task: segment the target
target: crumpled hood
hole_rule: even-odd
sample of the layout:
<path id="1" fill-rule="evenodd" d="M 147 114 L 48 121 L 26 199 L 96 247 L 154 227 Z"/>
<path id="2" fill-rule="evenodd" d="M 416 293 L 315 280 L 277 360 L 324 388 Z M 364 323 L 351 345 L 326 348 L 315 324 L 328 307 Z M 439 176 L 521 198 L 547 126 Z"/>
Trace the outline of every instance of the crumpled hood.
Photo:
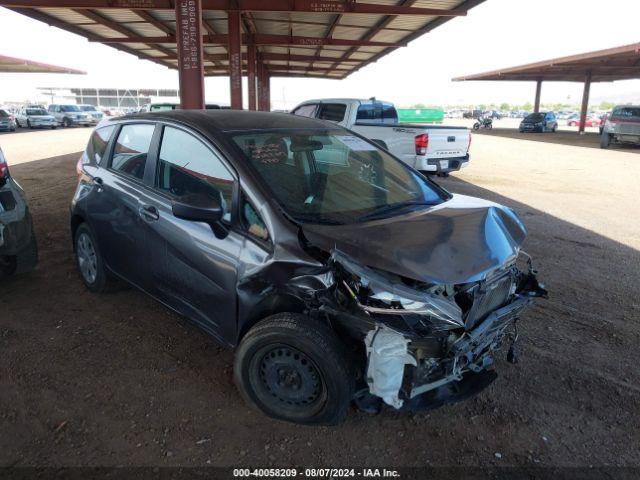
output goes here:
<path id="1" fill-rule="evenodd" d="M 309 242 L 327 251 L 337 248 L 357 261 L 367 266 L 428 283 L 443 284 L 459 284 L 481 280 L 490 272 L 515 258 L 526 235 L 526 229 L 512 209 L 488 201 L 461 195 L 455 195 L 451 199 L 439 205 L 422 210 L 389 218 L 356 224 L 335 226 L 306 224 L 302 225 L 303 232 Z"/>

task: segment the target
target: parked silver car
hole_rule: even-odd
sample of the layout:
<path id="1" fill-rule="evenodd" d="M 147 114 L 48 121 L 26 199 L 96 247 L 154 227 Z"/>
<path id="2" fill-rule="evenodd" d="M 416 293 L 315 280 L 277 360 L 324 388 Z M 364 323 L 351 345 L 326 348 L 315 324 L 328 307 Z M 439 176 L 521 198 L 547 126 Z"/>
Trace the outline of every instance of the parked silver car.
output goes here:
<path id="1" fill-rule="evenodd" d="M 15 117 L 7 110 L 3 109 L 0 109 L 0 131 L 15 131 L 16 127 Z"/>
<path id="2" fill-rule="evenodd" d="M 0 148 L 0 279 L 12 274 L 28 272 L 36 266 L 38 259 L 37 245 L 33 228 L 32 220 L 23 191 L 19 184 L 10 176 L 8 166 Z"/>
<path id="3" fill-rule="evenodd" d="M 96 125 L 104 118 L 104 114 L 98 110 L 95 106 L 86 104 L 81 104 L 83 105 L 78 105 L 81 111 L 89 114 L 91 118 L 91 124 Z"/>
<path id="4" fill-rule="evenodd" d="M 57 124 L 65 127 L 69 127 L 77 125 L 91 126 L 93 124 L 91 115 L 89 113 L 81 111 L 78 105 L 70 104 L 66 104 L 62 105 L 58 104 L 53 104 L 48 106 L 48 113 L 55 117 Z"/>
<path id="5" fill-rule="evenodd" d="M 16 115 L 16 123 L 18 127 L 34 129 L 32 128 L 49 128 L 53 129 L 57 128 L 57 123 L 55 117 L 49 115 L 44 108 L 37 106 L 34 107 L 29 106 L 25 107 L 22 107 Z"/>
<path id="6" fill-rule="evenodd" d="M 601 136 L 601 148 L 607 148 L 614 143 L 622 143 L 640 145 L 640 106 L 625 105 L 623 106 L 616 106 L 606 121 Z"/>

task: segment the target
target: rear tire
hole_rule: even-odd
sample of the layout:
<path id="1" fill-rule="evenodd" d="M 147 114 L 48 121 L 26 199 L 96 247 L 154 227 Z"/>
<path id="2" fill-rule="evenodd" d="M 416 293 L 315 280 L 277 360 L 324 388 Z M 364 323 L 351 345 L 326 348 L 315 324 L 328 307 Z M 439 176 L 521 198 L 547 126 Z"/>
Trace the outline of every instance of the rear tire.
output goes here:
<path id="1" fill-rule="evenodd" d="M 76 262 L 81 278 L 87 289 L 94 293 L 105 293 L 117 290 L 118 283 L 105 268 L 104 261 L 99 250 L 93 233 L 86 223 L 82 223 L 76 230 L 74 238 L 74 249 L 76 258 Z"/>
<path id="2" fill-rule="evenodd" d="M 283 313 L 271 316 L 254 326 L 243 339 L 235 355 L 234 368 L 234 379 L 244 399 L 255 408 L 273 418 L 302 424 L 333 425 L 341 423 L 345 418 L 354 393 L 354 380 L 353 363 L 346 352 L 346 348 L 328 326 L 301 314 Z"/>
<path id="3" fill-rule="evenodd" d="M 63 126 L 67 128 L 70 128 L 72 125 L 72 123 L 70 119 L 68 118 L 64 118 L 63 121 Z"/>
<path id="4" fill-rule="evenodd" d="M 29 120 L 27 120 L 27 126 L 29 129 L 33 129 L 33 128 Z"/>
<path id="5" fill-rule="evenodd" d="M 478 130 L 480 129 L 480 125 L 479 123 L 475 123 L 473 126 L 473 129 L 477 131 Z"/>

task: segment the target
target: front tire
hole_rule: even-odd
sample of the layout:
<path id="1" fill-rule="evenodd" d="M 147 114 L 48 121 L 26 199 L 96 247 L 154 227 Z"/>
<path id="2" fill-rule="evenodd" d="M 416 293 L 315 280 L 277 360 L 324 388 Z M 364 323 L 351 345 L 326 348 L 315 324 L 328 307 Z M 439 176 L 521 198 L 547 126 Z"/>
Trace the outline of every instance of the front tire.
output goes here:
<path id="1" fill-rule="evenodd" d="M 611 141 L 611 135 L 607 133 L 603 133 L 601 136 L 600 147 L 603 149 L 607 149 L 610 147 Z"/>
<path id="2" fill-rule="evenodd" d="M 87 288 L 94 293 L 106 293 L 115 290 L 117 283 L 107 271 L 105 267 L 103 259 L 99 250 L 92 231 L 86 223 L 82 223 L 76 230 L 74 238 L 74 247 L 76 258 L 76 263 L 83 282 Z"/>
<path id="3" fill-rule="evenodd" d="M 243 339 L 235 355 L 234 368 L 234 379 L 244 399 L 251 405 L 271 417 L 295 423 L 319 425 L 334 425 L 343 422 L 354 393 L 354 375 L 351 361 L 348 357 L 345 347 L 328 326 L 301 314 L 283 313 L 271 316 L 254 326 Z"/>
<path id="4" fill-rule="evenodd" d="M 479 123 L 478 123 L 476 123 L 473 125 L 473 129 L 477 131 L 478 129 L 479 131 L 480 125 Z"/>

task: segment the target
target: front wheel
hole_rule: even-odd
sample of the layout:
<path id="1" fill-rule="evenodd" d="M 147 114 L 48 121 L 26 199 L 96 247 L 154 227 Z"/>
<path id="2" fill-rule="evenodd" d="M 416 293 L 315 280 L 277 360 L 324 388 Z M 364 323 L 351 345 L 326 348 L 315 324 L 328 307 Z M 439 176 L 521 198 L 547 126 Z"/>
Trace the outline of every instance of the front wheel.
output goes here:
<path id="1" fill-rule="evenodd" d="M 72 126 L 72 123 L 70 119 L 69 118 L 65 118 L 63 121 L 63 126 L 68 128 Z"/>
<path id="2" fill-rule="evenodd" d="M 607 149 L 610 147 L 611 141 L 611 135 L 607 133 L 603 133 L 601 137 L 600 147 L 603 149 Z"/>
<path id="3" fill-rule="evenodd" d="M 254 407 L 271 417 L 295 423 L 321 425 L 334 425 L 343 422 L 354 393 L 354 375 L 352 365 L 344 346 L 333 331 L 326 325 L 301 314 L 283 313 L 271 316 L 254 326 L 243 339 L 235 355 L 234 368 L 234 379 L 244 399 Z"/>
<path id="4" fill-rule="evenodd" d="M 480 129 L 480 125 L 479 123 L 475 123 L 473 126 L 474 131 L 475 130 L 479 130 Z"/>

